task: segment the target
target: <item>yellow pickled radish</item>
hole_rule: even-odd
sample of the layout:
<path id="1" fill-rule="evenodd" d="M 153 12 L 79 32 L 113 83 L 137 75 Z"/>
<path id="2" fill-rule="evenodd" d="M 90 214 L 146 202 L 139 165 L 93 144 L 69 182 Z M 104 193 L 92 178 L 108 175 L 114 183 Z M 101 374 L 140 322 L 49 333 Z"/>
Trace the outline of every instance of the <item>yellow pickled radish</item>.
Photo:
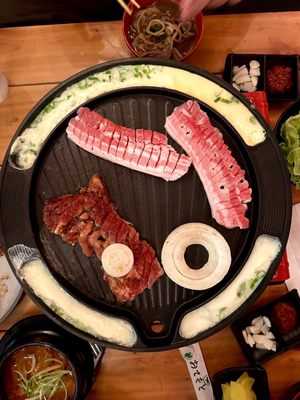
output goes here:
<path id="1" fill-rule="evenodd" d="M 251 394 L 251 399 L 249 400 L 257 400 L 257 397 L 254 391 L 252 389 Z"/>
<path id="2" fill-rule="evenodd" d="M 222 395 L 222 400 L 256 400 L 256 395 L 252 388 L 255 381 L 255 379 L 249 376 L 247 372 L 244 372 L 236 381 L 232 381 L 229 383 L 225 383 L 221 385 L 222 389 L 223 397 Z"/>
<path id="3" fill-rule="evenodd" d="M 243 380 L 249 377 L 248 373 L 247 372 L 243 372 L 243 374 L 238 378 L 237 382 L 242 383 Z"/>
<path id="4" fill-rule="evenodd" d="M 233 381 L 231 381 L 230 384 L 231 396 L 231 400 L 248 400 L 246 391 L 240 383 Z"/>
<path id="5" fill-rule="evenodd" d="M 243 382 L 240 382 L 243 387 L 247 392 L 250 391 L 251 391 L 251 389 L 255 381 L 255 379 L 249 376 L 245 378 L 241 381 Z"/>
<path id="6" fill-rule="evenodd" d="M 223 400 L 231 400 L 230 385 L 229 383 L 226 383 L 221 385 L 223 394 L 222 399 Z"/>

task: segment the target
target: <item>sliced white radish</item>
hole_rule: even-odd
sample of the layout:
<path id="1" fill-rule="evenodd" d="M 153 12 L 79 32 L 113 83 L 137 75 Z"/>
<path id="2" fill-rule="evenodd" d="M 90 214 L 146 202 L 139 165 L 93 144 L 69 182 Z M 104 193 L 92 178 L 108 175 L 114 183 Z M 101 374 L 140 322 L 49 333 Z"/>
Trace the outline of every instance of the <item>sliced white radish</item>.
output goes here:
<path id="1" fill-rule="evenodd" d="M 263 343 L 267 350 L 271 350 L 273 346 L 274 341 L 265 337 L 265 339 L 264 343 Z"/>
<path id="2" fill-rule="evenodd" d="M 254 325 L 260 329 L 261 329 L 264 324 L 264 321 L 262 316 L 260 316 L 256 321 Z"/>
<path id="3" fill-rule="evenodd" d="M 259 343 L 254 346 L 258 349 L 264 350 L 267 350 L 265 346 L 263 345 L 265 344 L 261 344 Z"/>
<path id="4" fill-rule="evenodd" d="M 258 68 L 260 67 L 260 63 L 256 60 L 251 60 L 249 64 L 250 68 Z"/>
<path id="5" fill-rule="evenodd" d="M 260 349 L 271 351 L 276 351 L 276 345 L 275 338 L 274 334 L 270 331 L 271 323 L 269 319 L 265 316 L 259 316 L 251 320 L 251 325 L 246 327 L 242 333 L 245 340 L 248 345 L 255 348 Z M 246 340 L 245 335 L 248 335 Z"/>
<path id="6" fill-rule="evenodd" d="M 250 82 L 246 82 L 241 85 L 242 90 L 250 92 L 252 92 L 256 91 L 256 87 L 253 85 L 251 81 Z"/>
<path id="7" fill-rule="evenodd" d="M 256 76 L 251 76 L 251 80 L 253 85 L 256 87 L 258 83 L 258 77 Z"/>
<path id="8" fill-rule="evenodd" d="M 237 84 L 241 84 L 247 82 L 251 82 L 251 77 L 248 75 L 242 75 L 244 76 L 237 77 L 235 80 L 235 81 Z"/>
<path id="9" fill-rule="evenodd" d="M 275 339 L 275 338 L 274 334 L 270 331 L 269 330 L 266 334 L 266 338 L 269 339 Z"/>
<path id="10" fill-rule="evenodd" d="M 261 329 L 261 332 L 266 335 L 269 331 L 270 328 L 266 325 L 264 324 Z"/>
<path id="11" fill-rule="evenodd" d="M 264 317 L 261 316 L 259 316 L 257 317 L 253 319 L 252 319 L 251 323 L 252 325 L 256 325 L 257 322 L 262 318 Z"/>
<path id="12" fill-rule="evenodd" d="M 269 318 L 265 316 L 263 316 L 264 321 L 265 325 L 268 325 L 266 326 L 271 327 L 271 323 Z"/>
<path id="13" fill-rule="evenodd" d="M 253 334 L 259 334 L 261 330 L 258 326 L 251 326 L 250 328 L 250 332 Z"/>
<path id="14" fill-rule="evenodd" d="M 239 67 L 234 65 L 232 72 L 233 75 L 232 80 L 232 84 L 237 90 L 242 91 L 252 92 L 256 91 L 257 86 L 258 82 L 258 77 L 261 75 L 260 70 L 260 63 L 255 60 L 251 60 L 249 64 L 249 71 L 246 65 Z"/>
<path id="15" fill-rule="evenodd" d="M 273 342 L 271 349 L 271 350 L 275 352 L 277 348 L 277 346 L 276 342 Z"/>
<path id="16" fill-rule="evenodd" d="M 243 76 L 248 76 L 249 74 L 248 69 L 245 67 L 241 69 L 235 74 L 234 73 L 233 80 L 234 81 L 235 81 L 239 78 Z"/>
<path id="17" fill-rule="evenodd" d="M 127 246 L 123 244 L 119 243 L 113 243 L 105 248 L 102 254 L 101 258 L 102 266 L 106 273 L 111 276 L 118 278 L 124 276 L 129 273 L 133 266 L 134 262 L 134 258 L 132 250 Z"/>
<path id="18" fill-rule="evenodd" d="M 253 347 L 255 344 L 255 342 L 252 335 L 250 333 L 248 336 L 248 344 L 251 346 L 249 347 Z"/>
<path id="19" fill-rule="evenodd" d="M 239 67 L 240 66 L 233 66 L 233 74 L 235 75 L 241 70 L 246 68 L 246 65 L 245 64 Z"/>
<path id="20" fill-rule="evenodd" d="M 259 76 L 261 75 L 260 70 L 259 68 L 250 68 L 249 74 L 251 75 L 249 76 Z"/>
<path id="21" fill-rule="evenodd" d="M 254 339 L 255 343 L 264 344 L 264 343 L 266 339 L 265 335 L 255 334 L 253 336 L 253 341 Z"/>
<path id="22" fill-rule="evenodd" d="M 188 223 L 178 227 L 169 234 L 163 245 L 161 258 L 164 269 L 169 278 L 179 285 L 186 288 L 196 290 L 203 290 L 212 287 L 222 280 L 227 273 L 231 264 L 231 252 L 228 244 L 220 233 L 210 226 L 200 223 Z M 201 268 L 196 270 L 191 268 L 186 264 L 184 257 L 187 247 L 194 244 L 199 244 L 205 247 L 208 253 L 208 262 Z"/>

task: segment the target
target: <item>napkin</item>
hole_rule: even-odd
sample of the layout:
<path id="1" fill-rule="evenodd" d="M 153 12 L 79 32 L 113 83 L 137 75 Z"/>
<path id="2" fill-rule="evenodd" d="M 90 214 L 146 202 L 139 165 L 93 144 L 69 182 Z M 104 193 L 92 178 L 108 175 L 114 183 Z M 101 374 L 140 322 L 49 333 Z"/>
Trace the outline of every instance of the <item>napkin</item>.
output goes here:
<path id="1" fill-rule="evenodd" d="M 300 296 L 300 248 L 299 244 L 300 228 L 300 203 L 293 206 L 292 211 L 292 217 L 291 228 L 287 245 L 287 250 L 289 263 L 289 267 L 290 279 L 286 280 L 286 284 L 289 290 L 296 288 Z"/>

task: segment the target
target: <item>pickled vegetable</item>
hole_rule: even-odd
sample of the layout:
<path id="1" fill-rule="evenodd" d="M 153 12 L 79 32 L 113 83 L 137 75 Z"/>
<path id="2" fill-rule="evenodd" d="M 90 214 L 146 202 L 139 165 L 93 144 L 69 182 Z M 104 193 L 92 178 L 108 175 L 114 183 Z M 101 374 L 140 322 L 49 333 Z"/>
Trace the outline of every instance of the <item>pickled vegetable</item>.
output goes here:
<path id="1" fill-rule="evenodd" d="M 256 400 L 256 395 L 252 388 L 255 381 L 255 379 L 249 376 L 247 372 L 244 372 L 238 379 L 237 381 L 231 381 L 230 383 L 226 383 L 221 385 L 222 389 L 222 400 Z"/>

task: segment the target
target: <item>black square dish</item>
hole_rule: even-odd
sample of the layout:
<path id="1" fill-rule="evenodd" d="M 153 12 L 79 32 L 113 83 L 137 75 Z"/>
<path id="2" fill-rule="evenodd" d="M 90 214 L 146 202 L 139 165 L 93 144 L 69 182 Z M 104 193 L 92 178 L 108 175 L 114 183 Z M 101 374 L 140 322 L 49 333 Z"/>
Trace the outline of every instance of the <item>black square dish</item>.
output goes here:
<path id="1" fill-rule="evenodd" d="M 281 297 L 275 302 L 271 304 L 271 314 L 270 318 L 273 326 L 274 325 L 281 336 L 283 342 L 288 349 L 300 343 L 300 300 L 298 291 L 295 289 Z M 288 322 L 289 325 L 282 329 L 278 323 L 278 319 L 276 316 L 276 309 L 280 304 L 282 307 L 282 304 L 285 304 L 285 308 L 281 308 L 281 314 L 283 315 L 285 326 Z"/>
<path id="2" fill-rule="evenodd" d="M 215 397 L 215 400 L 222 400 L 222 384 L 228 383 L 231 381 L 235 381 L 245 372 L 247 372 L 249 376 L 255 379 L 253 386 L 253 390 L 257 397 L 257 400 L 270 400 L 270 396 L 267 373 L 264 368 L 260 367 L 238 367 L 234 368 L 230 368 L 220 371 L 214 375 L 212 381 L 212 385 Z"/>
<path id="3" fill-rule="evenodd" d="M 260 76 L 258 76 L 257 91 L 265 91 L 265 80 L 264 76 L 265 66 L 265 56 L 258 54 L 229 54 L 226 59 L 224 71 L 224 79 L 231 84 L 233 83 L 233 70 L 234 66 L 242 67 L 244 64 L 249 70 L 249 65 L 252 60 L 258 61 L 260 65 Z"/>
<path id="4" fill-rule="evenodd" d="M 297 99 L 298 95 L 298 55 L 266 55 L 265 70 L 265 90 L 269 99 L 274 100 L 293 100 Z M 274 88 L 271 86 L 274 85 Z"/>
<path id="5" fill-rule="evenodd" d="M 256 364 L 260 364 L 282 353 L 292 347 L 300 343 L 300 300 L 297 290 L 294 290 L 282 296 L 276 300 L 258 309 L 254 312 L 240 318 L 232 324 L 232 330 L 242 349 L 245 355 L 250 362 Z M 251 325 L 251 320 L 260 316 L 265 316 L 270 320 L 271 324 L 270 330 L 274 335 L 276 343 L 276 351 L 260 349 L 255 348 L 255 346 L 251 347 L 245 340 L 243 333 L 244 330 Z M 293 318 L 288 314 L 289 312 L 293 314 Z M 291 318 L 293 319 L 294 323 L 291 323 Z"/>
<path id="6" fill-rule="evenodd" d="M 267 98 L 270 101 L 292 101 L 298 98 L 299 75 L 298 71 L 299 59 L 299 55 L 253 54 L 239 54 L 229 53 L 226 58 L 224 72 L 224 79 L 231 84 L 233 83 L 233 67 L 245 65 L 249 68 L 249 64 L 251 60 L 257 60 L 260 64 L 260 75 L 258 78 L 257 91 L 262 90 L 266 92 Z"/>
<path id="7" fill-rule="evenodd" d="M 235 322 L 232 326 L 232 330 L 242 349 L 244 354 L 251 363 L 259 365 L 280 354 L 285 350 L 285 346 L 283 341 L 280 335 L 277 331 L 272 324 L 271 331 L 275 337 L 276 347 L 276 351 L 260 349 L 256 348 L 255 346 L 251 347 L 245 340 L 243 334 L 243 330 L 250 326 L 253 319 L 261 316 L 265 316 L 270 319 L 270 313 L 267 307 L 263 307 L 258 310 L 248 315 L 243 317 Z"/>

